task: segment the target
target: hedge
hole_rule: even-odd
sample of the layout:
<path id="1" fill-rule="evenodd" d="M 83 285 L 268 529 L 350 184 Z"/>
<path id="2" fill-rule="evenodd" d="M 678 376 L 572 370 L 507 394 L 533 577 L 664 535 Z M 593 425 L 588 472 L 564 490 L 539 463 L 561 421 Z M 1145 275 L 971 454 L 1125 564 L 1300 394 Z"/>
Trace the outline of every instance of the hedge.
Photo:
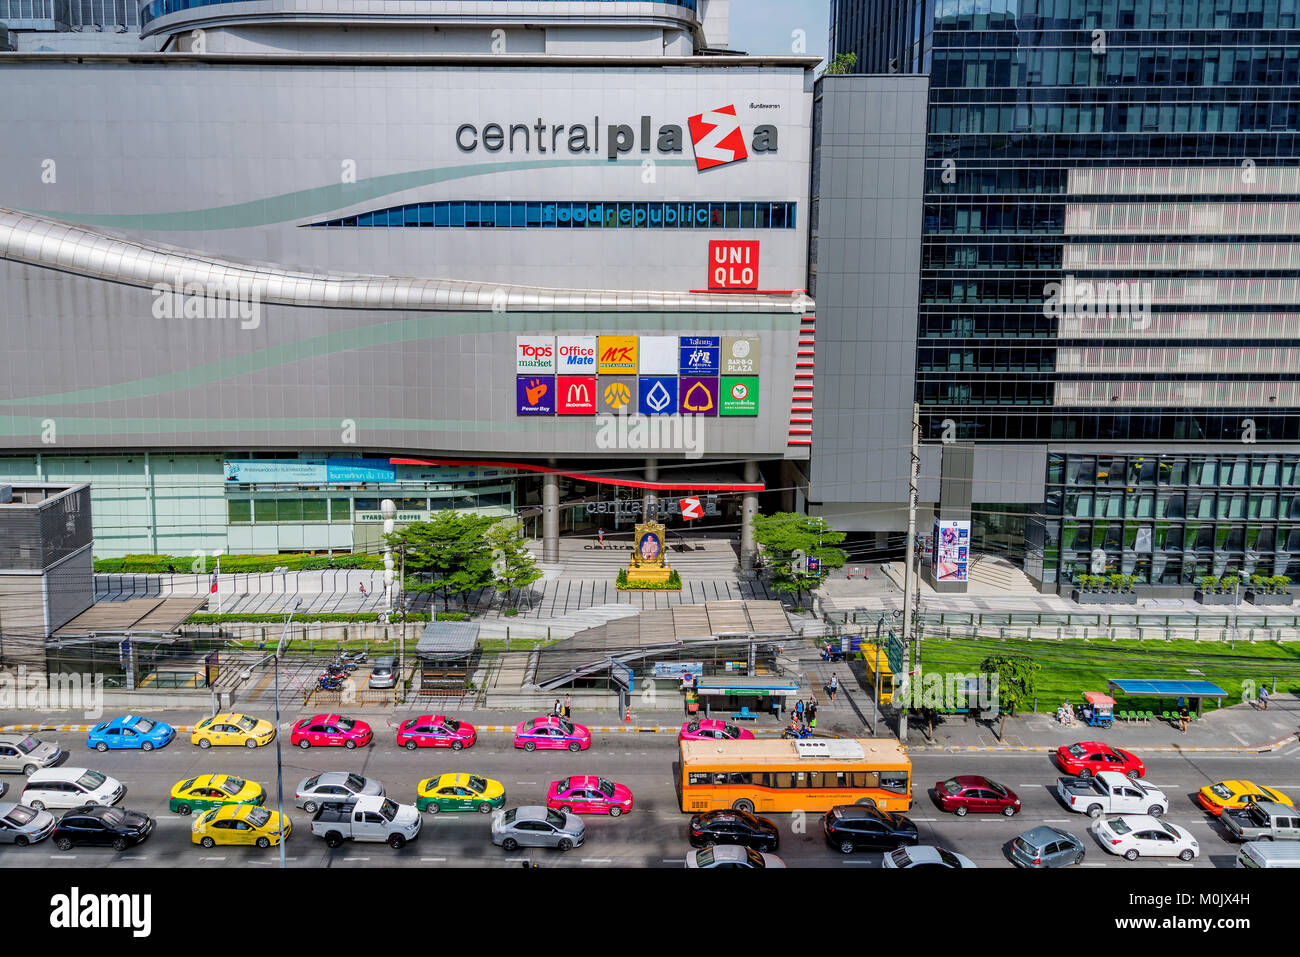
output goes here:
<path id="1" fill-rule="evenodd" d="M 285 615 L 272 613 L 254 614 L 224 614 L 196 613 L 186 620 L 186 624 L 252 623 L 284 624 Z M 334 622 L 349 623 L 378 623 L 378 613 L 315 613 L 295 614 L 294 621 L 300 623 Z M 437 612 L 437 621 L 470 621 L 470 615 L 460 612 Z M 429 622 L 433 617 L 428 613 L 411 612 L 407 616 L 407 620 L 413 622 Z M 400 621 L 390 620 L 389 624 L 400 624 Z"/>
<path id="2" fill-rule="evenodd" d="M 632 591 L 641 590 L 681 591 L 682 583 L 678 572 L 674 569 L 670 570 L 670 576 L 666 582 L 658 583 L 641 583 L 629 584 L 626 569 L 620 569 L 616 581 L 616 589 Z"/>
<path id="3" fill-rule="evenodd" d="M 246 554 L 222 555 L 220 561 L 222 573 L 261 573 L 284 567 L 291 571 L 335 569 L 383 570 L 383 555 L 357 554 L 331 555 L 315 555 L 299 553 L 270 555 Z M 143 574 L 169 574 L 169 567 L 175 567 L 175 574 L 192 574 L 193 556 L 154 555 L 140 554 L 114 558 L 94 560 L 94 572 L 100 573 Z M 208 558 L 204 567 L 209 573 L 216 570 L 216 559 Z"/>

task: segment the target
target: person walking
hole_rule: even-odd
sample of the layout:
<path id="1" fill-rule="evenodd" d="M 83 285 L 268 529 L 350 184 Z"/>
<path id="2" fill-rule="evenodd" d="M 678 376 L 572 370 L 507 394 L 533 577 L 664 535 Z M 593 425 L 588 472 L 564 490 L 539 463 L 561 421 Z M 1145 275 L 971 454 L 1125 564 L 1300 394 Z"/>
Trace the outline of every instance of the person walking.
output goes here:
<path id="1" fill-rule="evenodd" d="M 553 715 L 558 717 L 562 717 L 562 708 L 560 699 L 556 698 L 553 707 Z"/>
<path id="2" fill-rule="evenodd" d="M 805 708 L 809 727 L 812 729 L 816 729 L 816 716 L 817 704 L 815 695 L 811 695 Z"/>
<path id="3" fill-rule="evenodd" d="M 1264 711 L 1269 711 L 1269 692 L 1267 686 L 1261 686 L 1260 688 L 1258 697 L 1260 705 Z"/>
<path id="4" fill-rule="evenodd" d="M 364 583 L 359 583 L 359 589 L 360 593 L 365 597 L 368 593 Z"/>
<path id="5" fill-rule="evenodd" d="M 829 701 L 833 703 L 839 686 L 838 675 L 834 672 L 827 687 Z"/>
<path id="6" fill-rule="evenodd" d="M 804 703 L 801 699 L 797 699 L 794 709 L 793 716 L 797 724 L 803 722 L 804 712 Z"/>
<path id="7" fill-rule="evenodd" d="M 563 710 L 563 716 L 566 720 L 571 718 L 571 699 L 569 694 L 565 695 Z"/>
<path id="8" fill-rule="evenodd" d="M 1179 707 L 1178 716 L 1181 732 L 1186 735 L 1188 722 L 1190 717 L 1189 711 L 1185 700 Z"/>
<path id="9" fill-rule="evenodd" d="M 597 536 L 598 542 L 598 546 L 603 548 L 603 543 L 604 533 L 603 528 L 598 530 Z"/>

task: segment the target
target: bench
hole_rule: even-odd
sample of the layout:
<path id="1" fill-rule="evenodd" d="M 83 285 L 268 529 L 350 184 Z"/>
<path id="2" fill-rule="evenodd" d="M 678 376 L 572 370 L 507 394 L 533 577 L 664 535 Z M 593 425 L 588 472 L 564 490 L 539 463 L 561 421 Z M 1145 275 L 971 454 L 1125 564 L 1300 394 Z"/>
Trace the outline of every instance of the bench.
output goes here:
<path id="1" fill-rule="evenodd" d="M 746 705 L 746 707 L 742 707 L 742 711 L 731 715 L 732 720 L 757 720 L 758 715 L 757 712 L 751 712 Z"/>

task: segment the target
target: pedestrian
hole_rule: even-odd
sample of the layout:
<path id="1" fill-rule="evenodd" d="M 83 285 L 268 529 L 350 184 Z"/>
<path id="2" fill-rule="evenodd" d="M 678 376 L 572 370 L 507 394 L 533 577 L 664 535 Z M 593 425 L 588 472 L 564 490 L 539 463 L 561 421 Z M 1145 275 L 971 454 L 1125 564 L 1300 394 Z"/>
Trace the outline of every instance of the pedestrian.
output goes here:
<path id="1" fill-rule="evenodd" d="M 603 529 L 598 529 L 597 537 L 598 539 L 598 546 L 603 548 L 603 540 L 604 534 Z"/>
<path id="2" fill-rule="evenodd" d="M 1259 693 L 1259 701 L 1263 710 L 1267 711 L 1269 708 L 1269 692 L 1267 686 L 1261 686 Z"/>
<path id="3" fill-rule="evenodd" d="M 558 717 L 562 716 L 561 705 L 560 699 L 556 698 L 554 703 L 553 710 L 553 715 Z"/>
<path id="4" fill-rule="evenodd" d="M 839 686 L 838 675 L 833 673 L 829 683 L 827 687 L 829 700 L 833 703 Z"/>
<path id="5" fill-rule="evenodd" d="M 1186 734 L 1187 730 L 1187 726 L 1190 716 L 1188 708 L 1185 702 L 1182 702 L 1179 708 L 1178 717 L 1182 734 Z"/>
<path id="6" fill-rule="evenodd" d="M 364 583 L 359 583 L 359 589 L 360 593 L 365 597 L 368 593 Z"/>
<path id="7" fill-rule="evenodd" d="M 816 729 L 816 714 L 817 706 L 815 696 L 809 698 L 806 709 L 809 728 Z"/>
<path id="8" fill-rule="evenodd" d="M 571 718 L 571 703 L 570 694 L 565 695 L 563 710 L 563 716 L 566 720 Z"/>
<path id="9" fill-rule="evenodd" d="M 796 722 L 800 722 L 803 720 L 804 712 L 804 703 L 801 699 L 797 699 L 795 704 L 793 716 Z"/>

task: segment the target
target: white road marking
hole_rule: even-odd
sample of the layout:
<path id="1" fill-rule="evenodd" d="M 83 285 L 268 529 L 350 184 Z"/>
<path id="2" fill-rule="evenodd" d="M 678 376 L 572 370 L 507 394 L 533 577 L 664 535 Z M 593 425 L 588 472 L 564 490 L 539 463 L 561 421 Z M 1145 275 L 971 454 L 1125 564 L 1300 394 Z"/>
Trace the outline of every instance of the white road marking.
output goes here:
<path id="1" fill-rule="evenodd" d="M 1103 862 L 1091 862 L 1085 861 L 1081 862 L 1079 866 L 1086 867 L 1103 867 L 1108 866 Z"/>
<path id="2" fill-rule="evenodd" d="M 207 861 L 223 861 L 227 859 L 223 855 L 218 857 L 203 857 L 202 860 Z"/>
<path id="3" fill-rule="evenodd" d="M 870 860 L 866 859 L 845 857 L 841 859 L 841 862 L 847 864 L 858 864 L 869 865 L 874 863 Z"/>
<path id="4" fill-rule="evenodd" d="M 915 822 L 935 822 L 939 820 L 938 818 L 924 817 L 915 817 L 911 819 Z"/>
<path id="5" fill-rule="evenodd" d="M 1044 819 L 1043 823 L 1053 824 L 1054 823 L 1070 823 L 1070 819 Z"/>
<path id="6" fill-rule="evenodd" d="M 613 859 L 603 858 L 598 859 L 584 858 L 580 858 L 581 862 L 586 863 L 611 863 Z"/>
<path id="7" fill-rule="evenodd" d="M 535 785 L 539 782 L 533 781 L 516 781 L 515 784 L 518 785 Z"/>
<path id="8" fill-rule="evenodd" d="M 447 859 L 444 857 L 421 857 L 420 860 L 430 862 L 445 862 Z"/>
<path id="9" fill-rule="evenodd" d="M 350 857 L 345 860 L 364 861 L 369 861 L 372 859 L 369 857 Z"/>
<path id="10" fill-rule="evenodd" d="M 684 858 L 678 859 L 668 859 L 666 858 L 661 860 L 664 863 L 684 863 L 685 859 Z"/>

